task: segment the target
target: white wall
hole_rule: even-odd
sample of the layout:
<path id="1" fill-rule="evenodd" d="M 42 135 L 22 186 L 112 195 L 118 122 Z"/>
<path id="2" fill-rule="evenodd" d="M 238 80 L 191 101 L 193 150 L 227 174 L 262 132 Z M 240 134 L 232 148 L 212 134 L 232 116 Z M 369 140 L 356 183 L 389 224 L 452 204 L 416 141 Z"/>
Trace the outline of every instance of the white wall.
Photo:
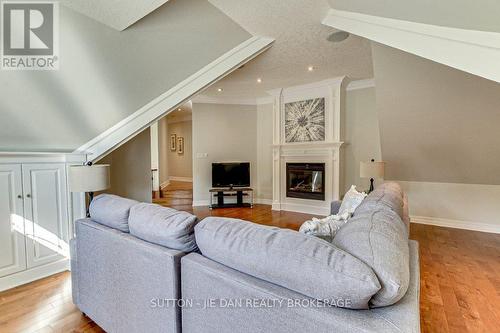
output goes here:
<path id="1" fill-rule="evenodd" d="M 256 196 L 264 202 L 269 200 L 269 204 L 272 200 L 272 146 L 273 124 L 273 104 L 265 104 L 261 105 L 257 105 L 257 165 L 257 189 Z"/>
<path id="2" fill-rule="evenodd" d="M 104 131 L 239 44 L 252 36 L 208 2 L 196 0 L 170 1 L 124 31 L 117 31 L 60 5 L 60 69 L 56 71 L 2 71 L 0 78 L 0 150 L 31 151 L 72 151 Z"/>
<path id="3" fill-rule="evenodd" d="M 193 162 L 192 139 L 192 121 L 182 121 L 180 122 L 168 123 L 168 142 L 170 143 L 170 134 L 176 134 L 177 138 L 182 137 L 184 138 L 184 150 L 183 154 L 179 154 L 177 150 L 175 151 L 167 150 L 168 160 L 168 173 L 170 180 L 171 177 L 178 178 L 187 178 L 192 179 L 193 171 Z"/>
<path id="4" fill-rule="evenodd" d="M 104 192 L 110 193 L 144 202 L 151 202 L 152 198 L 151 165 L 151 143 L 150 130 L 148 128 L 114 151 L 99 161 L 100 164 L 110 164 L 111 184 L 111 188 Z"/>
<path id="5" fill-rule="evenodd" d="M 193 151 L 193 205 L 207 205 L 209 196 L 208 191 L 211 186 L 211 162 L 230 161 L 246 161 L 251 163 L 251 185 L 256 189 L 257 181 L 257 115 L 256 106 L 242 105 L 200 104 L 194 103 L 192 113 Z M 207 157 L 200 157 L 200 154 L 207 154 Z"/>

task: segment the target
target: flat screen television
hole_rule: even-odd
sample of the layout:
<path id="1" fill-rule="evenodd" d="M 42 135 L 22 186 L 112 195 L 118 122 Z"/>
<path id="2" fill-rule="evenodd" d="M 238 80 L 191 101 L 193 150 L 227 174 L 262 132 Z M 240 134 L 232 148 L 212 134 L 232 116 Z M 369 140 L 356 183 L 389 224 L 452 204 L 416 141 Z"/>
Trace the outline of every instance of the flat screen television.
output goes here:
<path id="1" fill-rule="evenodd" d="M 220 163 L 212 163 L 212 187 L 216 188 L 219 187 L 246 187 L 250 186 L 250 162 L 222 162 Z"/>

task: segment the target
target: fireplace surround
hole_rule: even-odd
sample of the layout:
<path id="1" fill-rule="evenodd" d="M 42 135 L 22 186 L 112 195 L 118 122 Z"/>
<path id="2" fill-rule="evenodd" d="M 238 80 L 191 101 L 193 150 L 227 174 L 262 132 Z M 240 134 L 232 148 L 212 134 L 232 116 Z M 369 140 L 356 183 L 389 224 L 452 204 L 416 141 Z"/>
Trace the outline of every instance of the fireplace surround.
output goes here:
<path id="1" fill-rule="evenodd" d="M 269 91 L 274 98 L 273 113 L 273 194 L 272 209 L 298 212 L 321 215 L 329 215 L 331 201 L 340 199 L 340 190 L 343 186 L 342 181 L 342 171 L 343 155 L 342 151 L 343 139 L 342 126 L 344 111 L 345 86 L 348 81 L 345 77 L 341 77 L 308 84 Z M 312 135 L 306 140 L 290 140 L 289 136 L 297 131 L 310 130 L 316 130 L 318 126 L 315 121 L 317 117 L 322 118 L 320 128 L 312 133 L 324 133 L 324 135 Z M 308 166 L 300 170 L 293 170 L 299 163 L 301 167 Z M 322 167 L 316 171 L 315 167 Z"/>

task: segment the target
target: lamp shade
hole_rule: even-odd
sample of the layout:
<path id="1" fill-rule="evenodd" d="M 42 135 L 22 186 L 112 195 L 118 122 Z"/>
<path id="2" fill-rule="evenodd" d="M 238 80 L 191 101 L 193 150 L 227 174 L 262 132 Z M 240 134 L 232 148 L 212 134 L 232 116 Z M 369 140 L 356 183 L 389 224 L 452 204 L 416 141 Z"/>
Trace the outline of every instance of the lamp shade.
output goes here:
<path id="1" fill-rule="evenodd" d="M 103 165 L 79 166 L 71 166 L 69 169 L 69 186 L 71 192 L 90 192 L 101 191 L 106 189 L 110 187 L 110 166 L 102 164 Z"/>
<path id="2" fill-rule="evenodd" d="M 372 178 L 374 179 L 383 178 L 385 173 L 385 162 L 360 162 L 360 177 L 363 178 Z"/>

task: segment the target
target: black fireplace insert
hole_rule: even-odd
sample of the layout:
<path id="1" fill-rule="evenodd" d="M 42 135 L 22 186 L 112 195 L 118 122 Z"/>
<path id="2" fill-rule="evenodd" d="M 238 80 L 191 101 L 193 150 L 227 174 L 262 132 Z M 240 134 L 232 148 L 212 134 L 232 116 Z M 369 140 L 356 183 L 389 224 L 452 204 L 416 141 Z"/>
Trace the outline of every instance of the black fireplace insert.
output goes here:
<path id="1" fill-rule="evenodd" d="M 318 200 L 325 200 L 325 163 L 286 163 L 286 183 L 287 187 L 286 194 L 287 197 L 296 198 Z"/>

